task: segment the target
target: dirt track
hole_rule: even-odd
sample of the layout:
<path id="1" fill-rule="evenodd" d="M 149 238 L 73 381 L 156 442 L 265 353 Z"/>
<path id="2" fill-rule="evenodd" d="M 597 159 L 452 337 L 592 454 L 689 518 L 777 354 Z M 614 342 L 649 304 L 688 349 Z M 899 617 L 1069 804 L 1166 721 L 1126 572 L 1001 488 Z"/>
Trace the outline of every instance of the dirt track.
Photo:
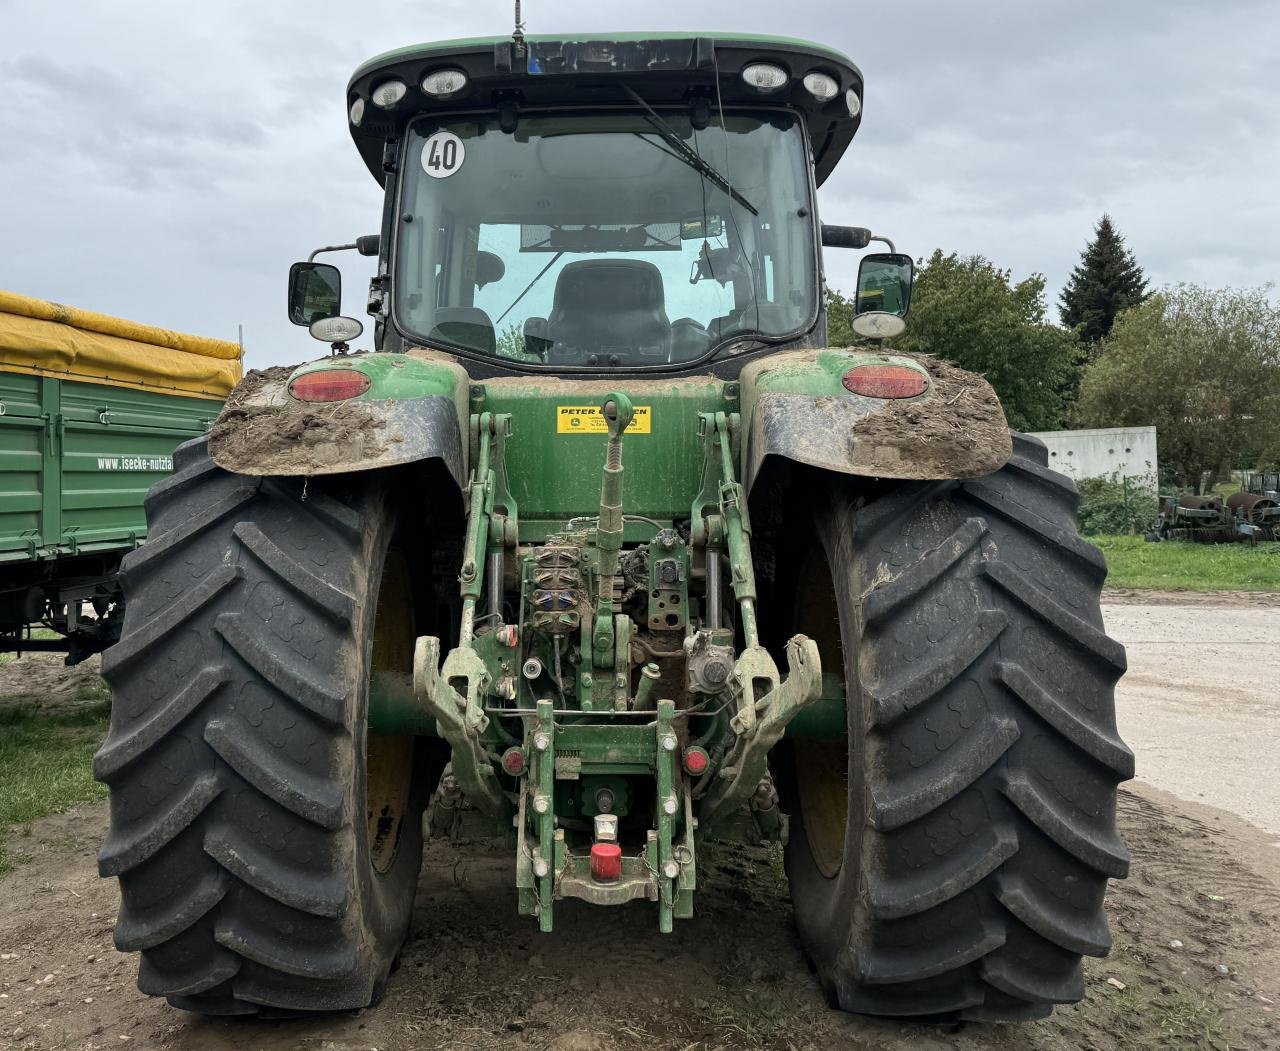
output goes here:
<path id="1" fill-rule="evenodd" d="M 1120 799 L 1121 829 L 1134 855 L 1132 877 L 1113 887 L 1107 904 L 1116 948 L 1107 960 L 1086 962 L 1087 999 L 1035 1025 L 949 1031 L 848 1017 L 828 1010 L 798 948 L 777 855 L 721 850 L 705 869 L 697 917 L 660 937 L 649 906 L 600 911 L 567 903 L 557 910 L 557 932 L 543 937 L 515 914 L 509 855 L 479 847 L 432 846 L 424 871 L 413 934 L 385 1001 L 374 1010 L 303 1022 L 204 1020 L 177 1012 L 135 992 L 135 960 L 113 951 L 110 930 L 118 900 L 114 883 L 97 880 L 92 859 L 105 827 L 105 807 L 93 806 L 39 823 L 22 847 L 34 860 L 0 881 L 0 1047 L 362 1051 L 419 1048 L 554 1048 L 560 1051 L 649 1048 L 709 1051 L 713 1048 L 1115 1049 L 1142 1046 L 1280 1048 L 1280 854 L 1273 838 L 1229 814 L 1135 783 Z M 1108 624 L 1131 647 L 1132 674 L 1120 696 L 1121 727 L 1139 750 L 1139 775 L 1163 785 L 1182 775 L 1219 806 L 1248 803 L 1235 788 L 1214 792 L 1234 760 L 1235 739 L 1207 735 L 1246 706 L 1238 696 L 1210 704 L 1202 681 L 1215 659 L 1234 670 L 1244 657 L 1224 646 L 1251 645 L 1249 632 L 1232 617 L 1202 608 L 1197 646 L 1182 638 L 1179 606 L 1108 605 Z M 1274 689 L 1263 684 L 1248 699 L 1270 722 L 1251 731 L 1250 748 L 1275 753 Z M 1255 658 L 1279 635 L 1266 616 Z M 1260 807 L 1278 790 L 1273 782 L 1254 793 Z M 1188 772 L 1186 755 L 1201 756 L 1202 767 Z M 1194 695 L 1180 708 L 1179 686 Z"/>
<path id="2" fill-rule="evenodd" d="M 1280 834 L 1280 598 L 1240 595 L 1209 604 L 1208 597 L 1160 596 L 1160 603 L 1132 600 L 1103 606 L 1108 631 L 1125 642 L 1130 667 L 1119 686 L 1117 711 L 1120 733 L 1137 755 L 1137 778 L 1184 798 L 1229 810 L 1266 831 Z"/>

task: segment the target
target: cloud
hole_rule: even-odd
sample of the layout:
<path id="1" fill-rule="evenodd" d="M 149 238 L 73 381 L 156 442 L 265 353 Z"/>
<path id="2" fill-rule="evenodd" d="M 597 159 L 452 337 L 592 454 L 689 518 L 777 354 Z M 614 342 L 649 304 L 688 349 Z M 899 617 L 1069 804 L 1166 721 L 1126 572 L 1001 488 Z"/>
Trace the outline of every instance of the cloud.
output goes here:
<path id="1" fill-rule="evenodd" d="M 1280 10 L 1269 0 L 1239 0 L 1228 8 L 1183 0 L 1146 4 L 1069 0 L 819 4 L 653 2 L 637 7 L 545 1 L 524 5 L 530 32 L 702 29 L 809 37 L 848 52 L 867 76 L 866 114 L 859 137 L 819 195 L 824 220 L 872 226 L 917 257 L 937 248 L 987 255 L 1019 276 L 1043 271 L 1053 298 L 1103 211 L 1111 212 L 1154 283 L 1259 284 L 1280 276 L 1280 210 L 1272 183 L 1280 166 L 1280 89 L 1269 44 L 1280 29 Z M 284 319 L 287 264 L 315 247 L 378 229 L 383 196 L 351 146 L 344 111 L 346 78 L 364 58 L 417 40 L 506 33 L 512 20 L 510 2 L 385 0 L 371 19 L 338 0 L 232 0 L 200 6 L 133 0 L 129 5 L 13 0 L 3 5 L 0 96 L 0 286 L 195 332 L 232 337 L 242 322 L 254 366 L 314 356 L 320 347 Z M 371 261 L 346 255 L 347 310 L 359 313 Z M 831 283 L 848 288 L 856 268 L 856 253 L 831 251 L 826 256 Z"/>

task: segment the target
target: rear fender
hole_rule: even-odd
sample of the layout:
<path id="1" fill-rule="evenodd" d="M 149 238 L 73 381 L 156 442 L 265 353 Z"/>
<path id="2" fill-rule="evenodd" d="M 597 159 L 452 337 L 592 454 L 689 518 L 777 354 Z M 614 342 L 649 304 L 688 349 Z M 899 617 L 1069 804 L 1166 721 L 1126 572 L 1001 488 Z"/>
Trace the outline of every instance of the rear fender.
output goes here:
<path id="1" fill-rule="evenodd" d="M 362 471 L 434 459 L 441 460 L 460 489 L 466 483 L 469 377 L 465 370 L 447 355 L 417 350 L 404 353 L 372 353 L 328 358 L 298 366 L 286 366 L 250 371 L 232 392 L 210 434 L 210 451 L 215 463 L 229 471 L 249 475 L 306 476 Z M 289 393 L 289 382 L 310 372 L 346 368 L 366 375 L 370 388 L 358 397 L 338 402 L 301 402 Z"/>
<path id="2" fill-rule="evenodd" d="M 747 365 L 741 375 L 745 444 L 743 460 L 744 483 L 748 490 L 771 456 L 843 474 L 890 479 L 933 480 L 974 477 L 997 471 L 1013 454 L 1008 426 L 997 395 L 984 379 L 929 356 L 851 349 L 847 350 L 804 350 L 780 353 Z M 923 393 L 912 398 L 880 399 L 853 394 L 841 383 L 846 371 L 864 364 L 902 365 L 920 372 L 928 382 Z"/>

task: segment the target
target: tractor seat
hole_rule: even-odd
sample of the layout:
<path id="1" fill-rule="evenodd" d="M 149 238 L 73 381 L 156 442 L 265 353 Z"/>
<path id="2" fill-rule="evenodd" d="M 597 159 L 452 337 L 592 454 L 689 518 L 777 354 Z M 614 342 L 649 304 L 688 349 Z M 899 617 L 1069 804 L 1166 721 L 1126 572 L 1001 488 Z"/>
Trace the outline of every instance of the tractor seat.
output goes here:
<path id="1" fill-rule="evenodd" d="M 474 307 L 438 307 L 434 313 L 434 323 L 431 335 L 444 340 L 488 353 L 494 353 L 496 344 L 496 335 L 493 323 L 485 311 Z"/>
<path id="2" fill-rule="evenodd" d="M 666 311 L 661 271 L 651 262 L 625 259 L 580 260 L 566 265 L 559 274 L 554 293 L 552 310 L 547 320 L 547 336 L 551 344 L 548 361 L 583 365 L 591 355 L 599 355 L 602 361 L 613 353 L 632 363 L 640 359 L 665 363 L 670 357 L 672 333 Z"/>

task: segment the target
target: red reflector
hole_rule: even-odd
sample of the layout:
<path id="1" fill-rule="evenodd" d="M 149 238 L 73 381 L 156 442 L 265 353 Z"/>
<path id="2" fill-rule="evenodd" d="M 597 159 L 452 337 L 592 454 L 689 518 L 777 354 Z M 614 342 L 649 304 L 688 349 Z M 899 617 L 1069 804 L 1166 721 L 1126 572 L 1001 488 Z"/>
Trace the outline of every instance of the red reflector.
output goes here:
<path id="1" fill-rule="evenodd" d="M 869 364 L 854 367 L 845 373 L 842 381 L 845 388 L 853 393 L 873 398 L 894 399 L 914 397 L 924 393 L 928 382 L 926 376 L 917 370 L 904 366 Z"/>
<path id="2" fill-rule="evenodd" d="M 322 370 L 306 374 L 293 379 L 289 386 L 290 393 L 297 399 L 307 402 L 330 402 L 351 399 L 364 393 L 370 388 L 370 380 L 365 374 L 351 369 L 338 370 Z"/>
<path id="3" fill-rule="evenodd" d="M 592 846 L 590 856 L 590 866 L 593 879 L 600 882 L 611 882 L 620 878 L 622 870 L 622 851 L 620 845 L 613 843 L 597 843 Z"/>
<path id="4" fill-rule="evenodd" d="M 502 756 L 501 763 L 505 772 L 513 777 L 517 777 L 523 774 L 525 767 L 525 756 L 521 749 L 514 747 L 507 750 Z"/>
<path id="5" fill-rule="evenodd" d="M 709 765 L 709 755 L 702 747 L 693 746 L 685 751 L 683 759 L 684 770 L 692 776 L 698 776 L 705 772 Z"/>

